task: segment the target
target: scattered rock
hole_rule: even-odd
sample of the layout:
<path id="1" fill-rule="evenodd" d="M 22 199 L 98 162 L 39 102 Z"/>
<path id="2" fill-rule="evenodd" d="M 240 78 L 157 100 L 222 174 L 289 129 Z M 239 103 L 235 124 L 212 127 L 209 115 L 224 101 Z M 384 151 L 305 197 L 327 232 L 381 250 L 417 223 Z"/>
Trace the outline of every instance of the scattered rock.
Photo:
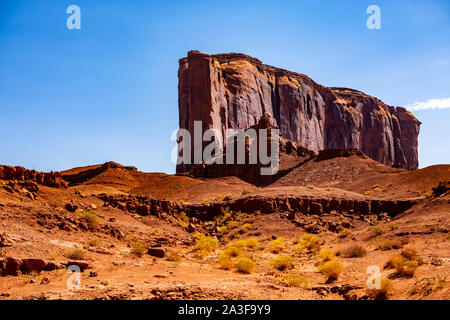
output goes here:
<path id="1" fill-rule="evenodd" d="M 68 203 L 65 205 L 65 209 L 70 212 L 75 212 L 78 208 L 78 206 L 72 203 Z"/>
<path id="2" fill-rule="evenodd" d="M 46 277 L 45 277 L 41 280 L 40 284 L 42 285 L 46 285 L 50 283 L 50 280 Z"/>
<path id="3" fill-rule="evenodd" d="M 148 254 L 155 257 L 162 258 L 166 255 L 166 249 L 165 249 L 161 247 L 150 247 L 152 248 L 148 248 Z"/>

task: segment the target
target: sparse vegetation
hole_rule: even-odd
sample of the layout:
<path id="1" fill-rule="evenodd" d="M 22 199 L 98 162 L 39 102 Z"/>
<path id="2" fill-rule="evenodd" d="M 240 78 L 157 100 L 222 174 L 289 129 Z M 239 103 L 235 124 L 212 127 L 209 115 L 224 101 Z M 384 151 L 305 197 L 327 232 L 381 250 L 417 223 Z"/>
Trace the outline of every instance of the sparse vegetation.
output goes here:
<path id="1" fill-rule="evenodd" d="M 168 252 L 166 256 L 166 260 L 169 261 L 174 262 L 178 262 L 182 260 L 182 257 L 180 256 L 178 251 L 171 249 L 173 250 L 168 250 Z"/>
<path id="2" fill-rule="evenodd" d="M 291 243 L 295 245 L 300 243 L 301 239 L 295 237 L 291 239 Z"/>
<path id="3" fill-rule="evenodd" d="M 318 255 L 318 258 L 323 262 L 330 261 L 334 259 L 335 257 L 335 255 L 332 250 L 328 249 L 324 249 L 323 251 L 322 249 Z"/>
<path id="4" fill-rule="evenodd" d="M 236 263 L 236 268 L 238 272 L 243 273 L 250 273 L 255 269 L 256 265 L 256 263 L 251 259 L 247 257 L 241 257 L 243 258 L 239 258 Z"/>
<path id="5" fill-rule="evenodd" d="M 307 186 L 306 184 L 306 188 L 313 189 L 315 189 L 315 186 L 310 184 L 308 184 Z"/>
<path id="6" fill-rule="evenodd" d="M 229 201 L 233 199 L 234 198 L 230 195 L 227 195 L 223 197 L 223 201 Z"/>
<path id="7" fill-rule="evenodd" d="M 348 237 L 351 233 L 352 232 L 348 229 L 344 229 L 340 231 L 339 230 L 338 237 L 338 238 L 342 239 Z"/>
<path id="8" fill-rule="evenodd" d="M 333 261 L 328 261 L 320 264 L 319 267 L 320 272 L 326 276 L 327 278 L 327 282 L 330 282 L 338 279 L 339 275 L 343 272 L 344 268 L 341 262 L 337 260 L 331 260 Z"/>
<path id="9" fill-rule="evenodd" d="M 226 226 L 220 226 L 222 227 L 218 227 L 218 232 L 222 234 L 227 232 L 228 231 L 228 227 Z"/>
<path id="10" fill-rule="evenodd" d="M 313 253 L 315 253 L 319 252 L 322 242 L 322 240 L 318 237 L 312 234 L 307 233 L 303 235 L 302 240 L 298 246 L 299 249 L 305 249 Z"/>
<path id="11" fill-rule="evenodd" d="M 87 253 L 87 251 L 81 248 L 73 247 L 74 248 L 67 249 L 64 255 L 66 257 L 69 259 L 76 260 L 82 260 L 86 259 Z"/>
<path id="12" fill-rule="evenodd" d="M 222 252 L 219 256 L 218 261 L 220 265 L 221 268 L 225 270 L 229 270 L 233 268 L 233 264 L 232 260 L 230 256 L 224 252 Z"/>
<path id="13" fill-rule="evenodd" d="M 309 288 L 309 282 L 304 276 L 297 274 L 284 274 L 282 278 L 283 282 L 290 287 L 297 287 Z"/>
<path id="14" fill-rule="evenodd" d="M 393 290 L 393 282 L 387 278 L 381 277 L 380 280 L 380 288 L 368 289 L 367 287 L 366 291 L 368 296 L 375 300 L 386 300 Z"/>
<path id="15" fill-rule="evenodd" d="M 242 194 L 243 195 L 245 195 L 251 193 L 251 191 L 247 189 L 243 189 Z"/>
<path id="16" fill-rule="evenodd" d="M 288 255 L 279 255 L 274 258 L 273 259 L 271 262 L 272 267 L 280 271 L 283 271 L 287 269 L 293 268 L 294 265 L 292 257 Z"/>
<path id="17" fill-rule="evenodd" d="M 400 241 L 396 240 L 392 240 L 386 239 L 382 237 L 378 237 L 374 239 L 378 249 L 381 250 L 386 251 L 394 249 L 398 249 L 402 247 L 402 243 Z"/>
<path id="18" fill-rule="evenodd" d="M 369 191 L 365 191 L 364 194 L 364 195 L 368 196 L 372 194 L 374 192 L 371 190 L 367 190 Z"/>
<path id="19" fill-rule="evenodd" d="M 419 265 L 423 263 L 423 260 L 416 248 L 412 246 L 408 246 L 403 249 L 400 254 L 393 257 L 391 259 L 387 264 L 390 268 L 391 267 L 395 268 L 398 274 L 405 276 L 412 277 L 415 273 Z"/>
<path id="20" fill-rule="evenodd" d="M 249 238 L 245 240 L 246 246 L 248 248 L 252 248 L 252 249 L 257 247 L 258 245 L 258 240 L 254 238 Z"/>
<path id="21" fill-rule="evenodd" d="M 285 250 L 285 240 L 283 237 L 279 237 L 271 242 L 271 251 L 274 253 L 279 253 L 283 251 L 284 248 Z"/>
<path id="22" fill-rule="evenodd" d="M 223 255 L 224 254 L 230 257 L 237 257 L 241 254 L 242 250 L 240 248 L 233 245 L 229 245 L 231 246 L 227 246 L 227 248 L 223 251 Z"/>
<path id="23" fill-rule="evenodd" d="M 215 251 L 218 245 L 218 241 L 216 239 L 206 236 L 202 234 L 198 234 L 200 235 L 197 235 L 197 239 L 196 243 L 194 247 L 194 251 L 196 255 L 197 256 L 202 257 L 210 253 Z"/>
<path id="24" fill-rule="evenodd" d="M 99 219 L 96 214 L 90 211 L 80 211 L 78 213 L 83 220 L 88 224 L 89 228 L 94 229 L 95 229 L 98 227 L 99 223 Z"/>
<path id="25" fill-rule="evenodd" d="M 135 241 L 131 243 L 131 248 L 130 253 L 135 256 L 140 258 L 141 257 L 142 257 L 148 248 L 146 244 L 136 241 Z"/>
<path id="26" fill-rule="evenodd" d="M 246 241 L 244 240 L 237 240 L 239 241 L 235 241 L 233 245 L 236 247 L 241 249 L 246 247 Z"/>
<path id="27" fill-rule="evenodd" d="M 369 238 L 374 238 L 379 236 L 383 234 L 383 230 L 381 226 L 381 225 L 378 224 L 370 227 L 369 228 Z"/>
<path id="28" fill-rule="evenodd" d="M 390 222 L 388 225 L 391 231 L 396 230 L 397 228 L 397 224 L 394 222 Z"/>
<path id="29" fill-rule="evenodd" d="M 343 249 L 339 252 L 340 256 L 347 258 L 351 258 L 362 257 L 366 254 L 366 249 L 361 245 L 357 244 L 353 244 Z"/>

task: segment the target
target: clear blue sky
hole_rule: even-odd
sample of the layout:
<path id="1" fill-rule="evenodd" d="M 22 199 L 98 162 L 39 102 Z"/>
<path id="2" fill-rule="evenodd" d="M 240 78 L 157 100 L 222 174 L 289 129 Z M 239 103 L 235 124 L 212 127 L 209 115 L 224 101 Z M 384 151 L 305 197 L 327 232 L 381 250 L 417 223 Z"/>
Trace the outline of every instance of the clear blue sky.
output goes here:
<path id="1" fill-rule="evenodd" d="M 192 49 L 210 53 L 241 52 L 257 57 L 265 63 L 306 74 L 321 84 L 354 88 L 375 96 L 391 105 L 400 106 L 450 97 L 450 2 L 446 0 L 299 1 L 205 1 L 53 0 L 0 0 L 0 163 L 27 167 L 45 171 L 65 169 L 76 166 L 100 163 L 111 160 L 147 171 L 175 172 L 169 156 L 174 143 L 170 141 L 171 132 L 178 128 L 177 81 L 178 60 Z M 450 162 L 450 141 L 449 134 L 450 108 L 413 111 L 423 123 L 419 148 L 420 166 Z M 375 3 L 381 8 L 382 30 L 366 29 L 366 7 Z M 66 25 L 66 8 L 73 3 L 81 7 L 81 30 L 67 30 Z"/>

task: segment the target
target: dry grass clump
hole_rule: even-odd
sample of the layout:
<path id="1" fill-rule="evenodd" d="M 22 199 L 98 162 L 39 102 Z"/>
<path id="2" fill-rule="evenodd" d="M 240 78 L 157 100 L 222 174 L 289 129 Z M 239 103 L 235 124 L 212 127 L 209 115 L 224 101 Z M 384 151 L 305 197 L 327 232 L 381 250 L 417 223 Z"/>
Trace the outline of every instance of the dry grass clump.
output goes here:
<path id="1" fill-rule="evenodd" d="M 390 280 L 386 278 L 382 277 L 380 280 L 380 288 L 368 289 L 369 288 L 366 289 L 367 295 L 371 298 L 375 300 L 386 300 L 393 290 L 393 282 Z"/>
<path id="2" fill-rule="evenodd" d="M 223 197 L 223 201 L 227 201 L 232 200 L 233 197 L 231 195 L 227 195 Z"/>
<path id="3" fill-rule="evenodd" d="M 338 279 L 339 275 L 343 272 L 344 268 L 341 262 L 337 260 L 334 260 L 330 261 L 324 262 L 319 265 L 319 269 L 322 274 L 324 274 L 327 278 L 327 282 L 330 282 Z"/>
<path id="4" fill-rule="evenodd" d="M 250 273 L 255 269 L 256 265 L 256 263 L 251 259 L 247 257 L 243 257 L 238 259 L 235 266 L 238 272 L 243 273 Z"/>
<path id="5" fill-rule="evenodd" d="M 253 249 L 257 247 L 258 245 L 258 240 L 254 238 L 249 238 L 245 240 L 246 247 L 249 248 Z"/>
<path id="6" fill-rule="evenodd" d="M 197 238 L 196 245 L 195 243 L 194 250 L 196 256 L 202 257 L 210 253 L 215 251 L 218 245 L 218 241 L 213 238 L 200 234 L 196 236 Z"/>
<path id="7" fill-rule="evenodd" d="M 222 234 L 227 232 L 228 231 L 228 227 L 226 226 L 222 226 L 218 227 L 218 232 Z"/>
<path id="8" fill-rule="evenodd" d="M 339 251 L 339 255 L 346 258 L 353 258 L 362 257 L 366 255 L 366 249 L 361 245 L 357 244 L 353 244 Z"/>
<path id="9" fill-rule="evenodd" d="M 67 249 L 63 256 L 67 257 L 68 259 L 77 260 L 82 260 L 86 259 L 87 253 L 87 251 L 81 248 L 80 248 L 72 247 L 74 248 Z"/>
<path id="10" fill-rule="evenodd" d="M 415 273 L 419 265 L 423 263 L 423 260 L 419 253 L 419 252 L 416 248 L 412 246 L 408 246 L 403 249 L 400 254 L 395 256 L 391 258 L 391 260 L 387 263 L 388 267 L 392 267 L 396 269 L 397 273 L 404 276 L 410 277 L 414 276 Z"/>
<path id="11" fill-rule="evenodd" d="M 304 276 L 297 274 L 286 274 L 284 275 L 283 275 L 282 279 L 285 284 L 290 287 L 294 287 L 298 288 L 301 287 L 305 288 L 309 288 L 309 282 Z"/>
<path id="12" fill-rule="evenodd" d="M 300 243 L 301 241 L 301 239 L 296 237 L 295 237 L 291 239 L 291 243 L 295 245 Z"/>
<path id="13" fill-rule="evenodd" d="M 238 240 L 234 242 L 233 245 L 238 248 L 242 249 L 246 247 L 246 241 L 244 240 Z"/>
<path id="14" fill-rule="evenodd" d="M 80 211 L 78 213 L 82 219 L 86 222 L 91 229 L 95 229 L 98 227 L 99 223 L 99 219 L 96 214 L 90 211 Z"/>
<path id="15" fill-rule="evenodd" d="M 224 252 L 222 252 L 219 256 L 218 261 L 220 265 L 221 268 L 225 270 L 229 270 L 233 268 L 233 264 L 232 260 L 230 256 Z"/>
<path id="16" fill-rule="evenodd" d="M 279 253 L 283 251 L 284 248 L 285 250 L 285 240 L 283 237 L 279 237 L 271 242 L 271 251 L 274 253 Z"/>
<path id="17" fill-rule="evenodd" d="M 178 251 L 176 250 L 168 250 L 168 252 L 166 256 L 166 260 L 169 261 L 173 262 L 177 262 L 181 261 L 182 257 L 180 256 Z"/>
<path id="18" fill-rule="evenodd" d="M 377 248 L 383 251 L 386 251 L 394 249 L 398 249 L 402 247 L 402 245 L 401 241 L 396 240 L 392 240 L 386 239 L 382 237 L 378 237 L 374 239 L 374 240 L 377 246 Z"/>
<path id="19" fill-rule="evenodd" d="M 302 240 L 298 246 L 299 249 L 305 249 L 313 253 L 318 253 L 322 244 L 322 240 L 318 237 L 312 234 L 307 233 L 303 235 Z"/>
<path id="20" fill-rule="evenodd" d="M 335 257 L 335 255 L 332 250 L 328 249 L 324 249 L 323 251 L 322 249 L 318 255 L 318 257 L 321 261 L 322 262 L 330 261 L 334 259 Z"/>
<path id="21" fill-rule="evenodd" d="M 398 228 L 396 223 L 394 222 L 390 222 L 388 225 L 388 226 L 392 231 Z"/>
<path id="22" fill-rule="evenodd" d="M 238 247 L 233 245 L 230 245 L 226 247 L 226 248 L 223 252 L 224 254 L 229 256 L 230 257 L 238 257 L 242 252 L 241 248 Z"/>
<path id="23" fill-rule="evenodd" d="M 272 267 L 280 271 L 284 271 L 284 270 L 293 268 L 294 266 L 293 260 L 291 256 L 287 255 L 279 255 L 275 257 L 271 262 Z"/>
<path id="24" fill-rule="evenodd" d="M 374 238 L 379 236 L 383 234 L 383 230 L 381 226 L 381 225 L 378 224 L 370 227 L 369 228 L 369 238 Z"/>
<path id="25" fill-rule="evenodd" d="M 131 248 L 130 253 L 135 256 L 140 258 L 140 256 L 141 258 L 148 249 L 148 247 L 146 244 L 136 241 L 135 241 L 131 243 Z"/>
<path id="26" fill-rule="evenodd" d="M 351 233 L 352 232 L 348 229 L 344 229 L 340 231 L 339 230 L 338 237 L 338 238 L 342 239 L 348 237 Z"/>

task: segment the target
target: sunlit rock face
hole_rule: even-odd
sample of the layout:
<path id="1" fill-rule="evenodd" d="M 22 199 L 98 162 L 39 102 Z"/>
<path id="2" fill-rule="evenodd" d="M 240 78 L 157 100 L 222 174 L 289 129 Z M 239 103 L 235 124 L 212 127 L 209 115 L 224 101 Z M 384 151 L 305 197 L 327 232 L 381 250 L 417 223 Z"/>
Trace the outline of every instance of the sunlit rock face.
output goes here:
<path id="1" fill-rule="evenodd" d="M 227 128 L 247 129 L 256 124 L 265 113 L 271 114 L 283 137 L 294 141 L 303 147 L 315 152 L 328 149 L 359 149 L 371 158 L 387 165 L 413 170 L 418 167 L 417 140 L 421 123 L 409 112 L 404 108 L 388 106 L 378 99 L 355 90 L 344 88 L 329 88 L 318 84 L 305 75 L 265 65 L 257 59 L 238 53 L 209 55 L 196 51 L 190 51 L 187 57 L 180 60 L 179 73 L 179 127 L 194 133 L 194 121 L 202 121 L 203 130 L 211 128 L 220 129 L 224 135 Z M 177 165 L 177 172 L 184 172 L 190 169 L 190 165 Z"/>

